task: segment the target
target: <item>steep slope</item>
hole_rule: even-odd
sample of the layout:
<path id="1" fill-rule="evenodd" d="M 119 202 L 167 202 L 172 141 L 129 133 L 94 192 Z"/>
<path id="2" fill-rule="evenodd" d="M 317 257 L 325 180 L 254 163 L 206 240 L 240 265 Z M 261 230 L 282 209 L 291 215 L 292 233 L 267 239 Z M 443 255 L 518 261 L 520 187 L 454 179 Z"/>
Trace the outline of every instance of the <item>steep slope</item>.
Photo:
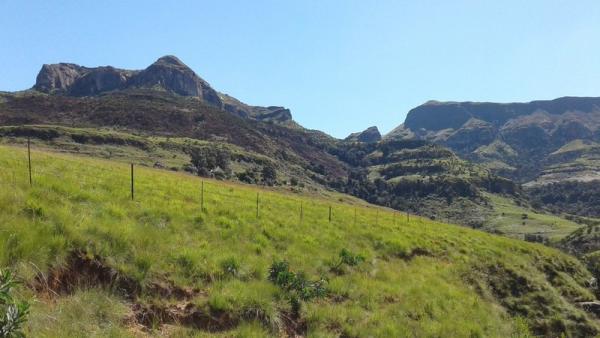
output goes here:
<path id="1" fill-rule="evenodd" d="M 548 336 L 592 336 L 600 332 L 600 322 L 580 304 L 596 300 L 586 283 L 592 276 L 577 260 L 554 249 L 425 219 L 398 217 L 396 213 L 337 194 L 325 200 L 311 195 L 294 195 L 208 180 L 201 195 L 198 177 L 136 167 L 135 200 L 129 198 L 129 165 L 113 162 L 33 151 L 33 186 L 28 186 L 26 150 L 0 146 L 0 182 L 12 189 L 0 189 L 0 265 L 11 267 L 26 282 L 18 292 L 24 300 L 36 298 L 26 328 L 28 335 L 39 337 L 68 336 L 85 330 L 101 336 L 168 335 L 263 336 L 474 336 L 497 337 L 537 335 Z M 302 287 L 304 297 L 293 302 L 296 287 Z M 303 281 L 287 288 L 285 278 Z M 259 214 L 255 206 L 259 194 Z"/>
<path id="2" fill-rule="evenodd" d="M 326 151 L 332 139 L 321 137 L 315 137 L 313 132 L 267 123 L 242 118 L 201 102 L 194 97 L 184 97 L 160 91 L 143 89 L 130 89 L 89 97 L 73 97 L 58 95 L 45 95 L 34 92 L 27 92 L 16 94 L 3 94 L 4 102 L 0 103 L 0 125 L 8 126 L 31 125 L 59 125 L 73 127 L 96 128 L 106 128 L 149 136 L 190 138 L 214 142 L 231 144 L 250 152 L 269 157 L 281 165 L 297 171 L 302 170 L 302 176 L 324 182 L 346 176 L 347 166 Z M 20 136 L 28 135 L 21 131 Z M 37 135 L 32 131 L 31 136 Z"/>

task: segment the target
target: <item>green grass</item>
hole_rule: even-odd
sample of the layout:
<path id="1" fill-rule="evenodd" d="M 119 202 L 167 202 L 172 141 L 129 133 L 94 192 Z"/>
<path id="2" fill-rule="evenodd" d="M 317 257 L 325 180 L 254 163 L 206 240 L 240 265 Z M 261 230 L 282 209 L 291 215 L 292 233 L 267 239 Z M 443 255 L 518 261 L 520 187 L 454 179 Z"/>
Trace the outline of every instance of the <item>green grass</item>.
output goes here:
<path id="1" fill-rule="evenodd" d="M 541 235 L 553 242 L 560 240 L 583 226 L 583 225 L 574 222 L 554 215 L 538 212 L 522 206 L 518 206 L 513 200 L 496 195 L 486 194 L 493 206 L 493 212 L 486 220 L 483 229 L 490 231 L 498 232 L 508 236 L 523 239 L 525 235 L 530 234 Z"/>
<path id="2" fill-rule="evenodd" d="M 531 332 L 554 337 L 563 333 L 583 336 L 600 332 L 597 320 L 576 307 L 577 302 L 595 299 L 584 283 L 592 276 L 576 259 L 551 248 L 414 217 L 409 222 L 404 214 L 368 205 L 343 195 L 300 195 L 280 190 L 263 190 L 250 186 L 205 180 L 204 211 L 200 211 L 200 179 L 192 176 L 147 168 L 136 168 L 136 200 L 130 201 L 129 166 L 123 163 L 38 151 L 33 151 L 33 188 L 28 185 L 26 149 L 0 145 L 0 265 L 11 267 L 30 286 L 41 272 L 45 275 L 54 267 L 64 266 L 71 252 L 78 249 L 101 258 L 104 263 L 143 287 L 136 297 L 122 297 L 118 291 L 89 283 L 68 294 L 45 295 L 23 285 L 19 295 L 33 303 L 27 333 L 35 337 L 168 335 L 181 336 L 265 337 L 285 335 L 289 308 L 284 291 L 267 280 L 268 269 L 275 260 L 287 260 L 294 271 L 304 271 L 308 279 L 327 278 L 328 296 L 304 303 L 298 323 L 304 323 L 308 337 L 415 337 L 526 337 Z M 157 324 L 144 328 L 132 318 L 134 304 L 169 307 L 189 305 L 201 313 L 227 315 L 231 323 L 224 331 L 212 332 L 183 323 Z M 199 290 L 186 300 L 165 297 L 149 291 L 155 281 L 167 281 L 179 287 Z M 330 271 L 343 247 L 367 259 L 355 267 L 345 267 L 341 274 Z M 255 217 L 257 192 L 259 196 L 259 218 Z M 328 220 L 329 205 L 332 209 L 332 221 Z"/>

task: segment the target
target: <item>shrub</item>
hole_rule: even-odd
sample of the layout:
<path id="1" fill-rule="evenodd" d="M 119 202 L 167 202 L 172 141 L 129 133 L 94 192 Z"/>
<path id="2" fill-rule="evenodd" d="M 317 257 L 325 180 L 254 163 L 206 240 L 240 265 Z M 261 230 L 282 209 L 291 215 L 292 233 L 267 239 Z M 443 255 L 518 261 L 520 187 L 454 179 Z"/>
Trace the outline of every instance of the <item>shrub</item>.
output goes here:
<path id="1" fill-rule="evenodd" d="M 21 329 L 29 312 L 29 304 L 25 302 L 18 302 L 14 300 L 11 294 L 12 289 L 17 283 L 9 270 L 0 271 L 0 337 L 25 337 Z"/>
<path id="2" fill-rule="evenodd" d="M 190 151 L 191 161 L 191 165 L 200 176 L 214 176 L 216 172 L 220 176 L 228 176 L 230 172 L 230 157 L 227 151 L 215 148 L 194 148 Z"/>
<path id="3" fill-rule="evenodd" d="M 343 273 L 342 269 L 342 265 L 355 266 L 361 263 L 365 260 L 365 257 L 359 254 L 355 254 L 344 248 L 339 252 L 339 260 L 331 269 L 332 271 L 340 274 Z"/>
<path id="4" fill-rule="evenodd" d="M 272 165 L 268 164 L 263 167 L 263 168 L 261 173 L 263 181 L 264 182 L 269 185 L 276 183 L 277 175 L 277 173 L 275 169 Z"/>
<path id="5" fill-rule="evenodd" d="M 226 275 L 233 276 L 237 276 L 240 268 L 240 266 L 236 259 L 233 257 L 231 257 L 224 260 L 220 264 L 224 274 Z"/>
<path id="6" fill-rule="evenodd" d="M 317 298 L 323 297 L 327 294 L 326 281 L 323 277 L 316 281 L 312 281 L 308 280 L 303 272 L 293 273 L 289 268 L 289 264 L 285 261 L 279 261 L 273 263 L 269 270 L 269 274 L 268 279 L 286 292 L 291 308 L 292 314 L 296 317 L 298 317 L 301 309 L 301 301 L 308 301 Z"/>

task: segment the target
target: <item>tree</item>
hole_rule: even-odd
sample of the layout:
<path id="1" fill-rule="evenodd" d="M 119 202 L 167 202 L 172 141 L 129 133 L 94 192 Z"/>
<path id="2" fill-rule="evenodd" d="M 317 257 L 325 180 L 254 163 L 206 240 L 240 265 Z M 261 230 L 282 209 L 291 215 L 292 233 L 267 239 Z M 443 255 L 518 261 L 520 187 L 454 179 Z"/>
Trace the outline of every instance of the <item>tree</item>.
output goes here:
<path id="1" fill-rule="evenodd" d="M 276 170 L 275 169 L 271 164 L 268 164 L 263 167 L 261 175 L 264 182 L 270 185 L 274 184 L 276 182 L 277 174 Z"/>
<path id="2" fill-rule="evenodd" d="M 215 148 L 193 148 L 190 153 L 192 166 L 200 176 L 215 176 L 215 173 L 219 173 L 219 176 L 228 176 L 231 171 L 229 166 L 230 160 L 229 154 L 227 151 Z"/>

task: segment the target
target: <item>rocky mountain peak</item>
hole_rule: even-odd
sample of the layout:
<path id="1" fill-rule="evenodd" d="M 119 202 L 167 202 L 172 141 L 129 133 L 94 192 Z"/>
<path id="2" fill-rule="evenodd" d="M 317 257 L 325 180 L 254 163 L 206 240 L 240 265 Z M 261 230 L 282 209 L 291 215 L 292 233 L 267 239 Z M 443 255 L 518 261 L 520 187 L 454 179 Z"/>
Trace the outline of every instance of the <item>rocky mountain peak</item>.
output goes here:
<path id="1" fill-rule="evenodd" d="M 363 131 L 351 134 L 345 139 L 346 141 L 359 142 L 372 143 L 379 142 L 382 138 L 380 132 L 376 126 L 372 126 Z"/>
<path id="2" fill-rule="evenodd" d="M 60 63 L 58 64 L 44 64 L 37 76 L 36 83 L 34 87 L 36 90 L 49 93 L 55 91 L 65 91 L 85 72 L 85 68 L 75 64 L 67 63 Z"/>
<path id="3" fill-rule="evenodd" d="M 132 78 L 130 86 L 149 88 L 160 88 L 184 96 L 193 96 L 198 97 L 203 101 L 214 106 L 222 107 L 222 102 L 217 92 L 205 81 L 201 78 L 190 68 L 174 56 L 164 56 Z"/>
<path id="4" fill-rule="evenodd" d="M 155 65 L 167 65 L 183 67 L 189 68 L 188 66 L 183 63 L 180 59 L 175 56 L 171 55 L 167 55 L 158 59 L 154 64 Z"/>

